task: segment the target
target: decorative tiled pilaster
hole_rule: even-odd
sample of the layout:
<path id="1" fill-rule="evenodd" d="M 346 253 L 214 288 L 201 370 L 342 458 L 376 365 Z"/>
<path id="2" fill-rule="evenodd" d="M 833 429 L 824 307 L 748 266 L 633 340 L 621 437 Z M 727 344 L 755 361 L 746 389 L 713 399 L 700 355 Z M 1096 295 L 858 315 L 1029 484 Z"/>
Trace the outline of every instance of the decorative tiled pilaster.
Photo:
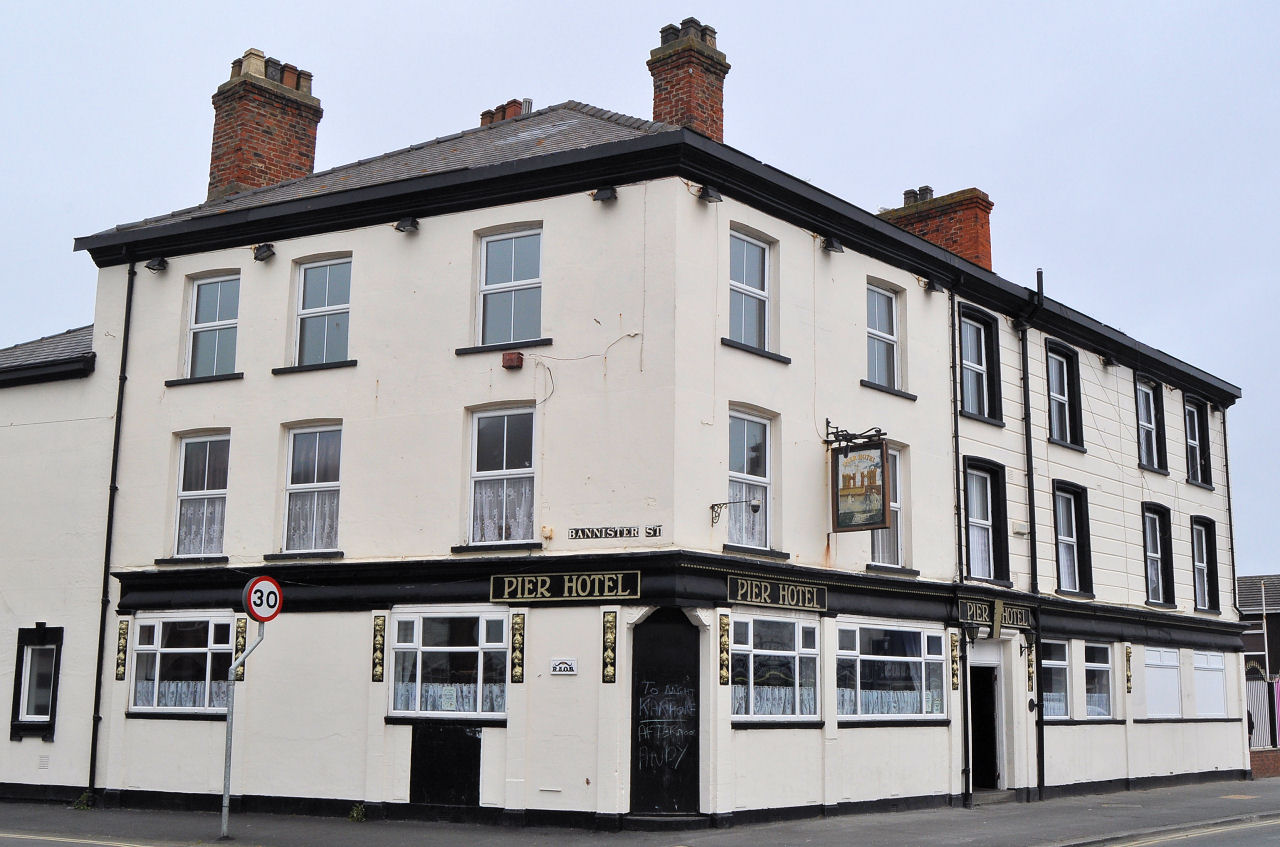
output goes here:
<path id="1" fill-rule="evenodd" d="M 603 615 L 602 652 L 602 682 L 607 684 L 616 683 L 616 645 L 617 611 L 605 611 Z"/>
<path id="2" fill-rule="evenodd" d="M 511 670 L 510 675 L 512 684 L 523 683 L 524 667 L 525 614 L 521 613 L 514 613 L 511 619 Z"/>
<path id="3" fill-rule="evenodd" d="M 127 651 L 128 638 L 130 626 L 130 621 L 126 619 L 118 622 L 118 633 L 117 650 L 115 672 L 115 679 L 120 682 L 126 678 Z"/>
<path id="4" fill-rule="evenodd" d="M 375 682 L 382 682 L 384 678 L 385 634 L 386 615 L 378 615 L 373 617 L 373 634 L 371 680 Z"/>

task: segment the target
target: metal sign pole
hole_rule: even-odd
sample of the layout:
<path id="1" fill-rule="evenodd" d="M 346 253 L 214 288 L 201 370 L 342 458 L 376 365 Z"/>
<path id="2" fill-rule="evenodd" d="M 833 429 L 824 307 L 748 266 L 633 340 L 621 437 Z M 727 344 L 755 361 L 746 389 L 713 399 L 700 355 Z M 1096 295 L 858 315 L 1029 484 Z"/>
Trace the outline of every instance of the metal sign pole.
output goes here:
<path id="1" fill-rule="evenodd" d="M 228 671 L 228 689 L 224 770 L 224 781 L 221 811 L 221 829 L 220 840 L 228 840 L 229 801 L 230 797 L 235 681 L 236 672 L 245 662 L 248 657 L 264 638 L 265 623 L 259 620 L 257 639 L 248 646 L 244 653 L 233 662 Z"/>

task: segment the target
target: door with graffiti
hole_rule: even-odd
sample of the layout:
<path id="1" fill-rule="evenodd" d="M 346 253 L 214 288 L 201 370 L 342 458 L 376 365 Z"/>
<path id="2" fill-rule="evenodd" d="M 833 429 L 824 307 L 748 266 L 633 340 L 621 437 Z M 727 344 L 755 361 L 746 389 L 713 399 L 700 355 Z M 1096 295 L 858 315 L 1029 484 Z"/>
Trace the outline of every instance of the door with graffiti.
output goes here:
<path id="1" fill-rule="evenodd" d="M 679 609 L 665 608 L 656 611 L 634 628 L 633 640 L 633 698 L 632 721 L 631 813 L 639 815 L 668 814 L 696 814 L 699 810 L 699 684 L 699 631 Z"/>

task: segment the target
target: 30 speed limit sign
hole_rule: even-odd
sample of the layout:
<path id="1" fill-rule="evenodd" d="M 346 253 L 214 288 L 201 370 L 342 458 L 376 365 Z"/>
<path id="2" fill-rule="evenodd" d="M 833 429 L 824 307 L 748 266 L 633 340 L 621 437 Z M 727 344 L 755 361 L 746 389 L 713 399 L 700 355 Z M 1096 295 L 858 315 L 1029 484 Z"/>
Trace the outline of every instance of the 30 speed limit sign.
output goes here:
<path id="1" fill-rule="evenodd" d="M 280 613 L 282 606 L 282 591 L 278 582 L 269 576 L 260 576 L 251 580 L 245 587 L 242 598 L 242 605 L 246 612 L 257 621 L 265 623 L 271 621 Z"/>

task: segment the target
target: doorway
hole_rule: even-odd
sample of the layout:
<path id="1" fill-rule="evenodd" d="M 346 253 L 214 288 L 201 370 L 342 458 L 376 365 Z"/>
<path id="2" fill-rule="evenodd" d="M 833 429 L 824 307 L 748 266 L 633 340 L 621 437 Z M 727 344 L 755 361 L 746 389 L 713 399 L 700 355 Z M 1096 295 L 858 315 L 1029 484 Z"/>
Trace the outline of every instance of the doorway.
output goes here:
<path id="1" fill-rule="evenodd" d="M 631 813 L 635 815 L 697 814 L 699 798 L 699 631 L 678 608 L 665 608 L 657 610 L 634 628 L 632 654 Z"/>
<path id="2" fill-rule="evenodd" d="M 971 752 L 972 786 L 974 791 L 998 789 L 1000 783 L 997 691 L 997 668 L 984 666 L 970 666 L 970 705 L 972 748 Z"/>

